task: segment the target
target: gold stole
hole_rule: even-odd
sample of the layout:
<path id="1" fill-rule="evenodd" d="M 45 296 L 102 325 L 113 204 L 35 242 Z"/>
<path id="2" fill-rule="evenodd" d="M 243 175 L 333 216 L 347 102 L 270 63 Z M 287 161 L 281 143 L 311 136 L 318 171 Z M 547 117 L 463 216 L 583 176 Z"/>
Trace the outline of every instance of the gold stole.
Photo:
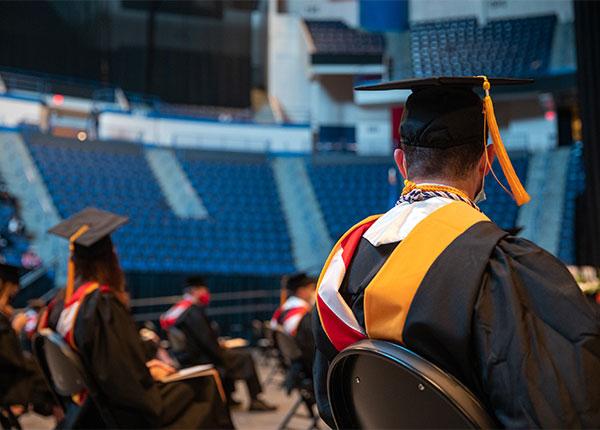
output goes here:
<path id="1" fill-rule="evenodd" d="M 403 330 L 412 301 L 427 272 L 438 257 L 454 240 L 475 224 L 482 221 L 489 221 L 488 217 L 463 202 L 453 202 L 436 210 L 419 223 L 396 248 L 366 288 L 364 300 L 364 311 L 366 331 L 370 338 L 387 340 L 403 344 Z"/>

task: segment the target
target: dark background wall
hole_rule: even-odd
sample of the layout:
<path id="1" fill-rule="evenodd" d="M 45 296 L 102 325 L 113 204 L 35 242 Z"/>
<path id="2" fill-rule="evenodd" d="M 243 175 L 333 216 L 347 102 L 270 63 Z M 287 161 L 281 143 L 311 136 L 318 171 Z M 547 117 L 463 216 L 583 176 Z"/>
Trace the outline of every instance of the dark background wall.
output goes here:
<path id="1" fill-rule="evenodd" d="M 252 35 L 250 17 L 253 2 L 242 2 L 242 8 L 234 2 L 208 1 L 177 1 L 139 2 L 98 0 L 100 1 L 42 1 L 0 2 L 0 37 L 4 44 L 0 52 L 0 66 L 63 75 L 121 86 L 124 90 L 151 93 L 169 102 L 245 107 L 250 105 L 251 67 L 250 55 Z"/>

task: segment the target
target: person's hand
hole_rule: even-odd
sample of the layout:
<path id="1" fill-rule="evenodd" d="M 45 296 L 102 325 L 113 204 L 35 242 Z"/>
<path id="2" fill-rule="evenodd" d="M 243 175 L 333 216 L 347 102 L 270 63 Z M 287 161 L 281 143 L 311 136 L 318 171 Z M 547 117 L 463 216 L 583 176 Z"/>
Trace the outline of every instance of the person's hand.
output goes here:
<path id="1" fill-rule="evenodd" d="M 157 359 L 153 359 L 147 362 L 146 363 L 146 367 L 147 366 L 152 376 L 155 380 L 159 381 L 176 372 L 176 369 L 169 365 Z"/>
<path id="2" fill-rule="evenodd" d="M 23 328 L 27 322 L 27 317 L 24 313 L 20 313 L 15 315 L 14 316 L 11 323 L 12 327 L 17 334 L 21 333 L 21 332 Z"/>

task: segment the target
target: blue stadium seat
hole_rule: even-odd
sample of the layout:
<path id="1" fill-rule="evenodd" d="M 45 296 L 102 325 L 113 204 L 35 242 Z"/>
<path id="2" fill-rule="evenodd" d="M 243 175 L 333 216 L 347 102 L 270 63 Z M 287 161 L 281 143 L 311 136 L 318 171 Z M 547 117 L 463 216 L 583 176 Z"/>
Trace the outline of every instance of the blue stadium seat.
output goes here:
<path id="1" fill-rule="evenodd" d="M 254 274 L 280 274 L 294 271 L 290 242 L 270 167 L 264 158 L 231 162 L 228 155 L 209 161 L 199 161 L 184 155 L 196 151 L 183 151 L 179 154 L 184 169 L 208 209 L 209 218 L 205 220 L 179 219 L 170 209 L 139 145 L 114 142 L 80 142 L 27 132 L 24 137 L 61 216 L 66 217 L 90 205 L 129 216 L 130 221 L 127 227 L 117 232 L 114 237 L 124 269 L 130 271 L 171 272 L 204 272 Z M 282 244 L 277 253 L 270 253 L 265 245 L 268 240 Z M 239 255 L 241 250 L 247 251 L 242 265 Z"/>
<path id="2" fill-rule="evenodd" d="M 418 23 L 411 28 L 411 50 L 415 76 L 433 76 L 448 75 L 463 76 L 484 74 L 494 76 L 529 77 L 543 75 L 549 67 L 553 36 L 557 20 L 555 15 L 540 16 L 490 21 L 485 27 L 479 27 L 476 18 Z"/>

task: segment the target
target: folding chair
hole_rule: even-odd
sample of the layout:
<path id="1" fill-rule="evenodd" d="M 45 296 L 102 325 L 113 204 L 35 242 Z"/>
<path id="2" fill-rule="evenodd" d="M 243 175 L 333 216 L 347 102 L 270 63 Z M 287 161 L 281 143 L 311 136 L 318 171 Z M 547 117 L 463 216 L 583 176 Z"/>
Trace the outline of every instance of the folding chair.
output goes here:
<path id="1" fill-rule="evenodd" d="M 329 367 L 328 376 L 328 396 L 337 428 L 342 429 L 351 428 L 355 429 L 366 428 L 388 429 L 476 428 L 487 429 L 499 427 L 480 402 L 470 391 L 457 380 L 436 366 L 405 348 L 389 342 L 372 340 L 363 340 L 352 345 L 338 354 Z"/>
<path id="2" fill-rule="evenodd" d="M 99 391 L 94 380 L 85 368 L 78 354 L 63 340 L 61 336 L 49 329 L 45 329 L 40 331 L 39 335 L 42 339 L 41 346 L 53 388 L 58 395 L 63 397 L 70 398 L 75 395 L 85 391 L 95 405 L 96 409 L 107 428 L 119 428 L 105 401 Z M 89 402 L 85 402 L 84 407 L 90 407 Z"/>
<path id="3" fill-rule="evenodd" d="M 295 339 L 280 329 L 273 331 L 275 344 L 281 355 L 282 365 L 286 370 L 286 384 L 288 392 L 297 391 L 299 394 L 299 398 L 288 412 L 279 426 L 279 430 L 285 429 L 301 405 L 304 404 L 308 411 L 311 422 L 310 429 L 318 429 L 319 416 L 314 412 L 315 398 L 312 377 L 305 368 L 301 351 Z"/>

